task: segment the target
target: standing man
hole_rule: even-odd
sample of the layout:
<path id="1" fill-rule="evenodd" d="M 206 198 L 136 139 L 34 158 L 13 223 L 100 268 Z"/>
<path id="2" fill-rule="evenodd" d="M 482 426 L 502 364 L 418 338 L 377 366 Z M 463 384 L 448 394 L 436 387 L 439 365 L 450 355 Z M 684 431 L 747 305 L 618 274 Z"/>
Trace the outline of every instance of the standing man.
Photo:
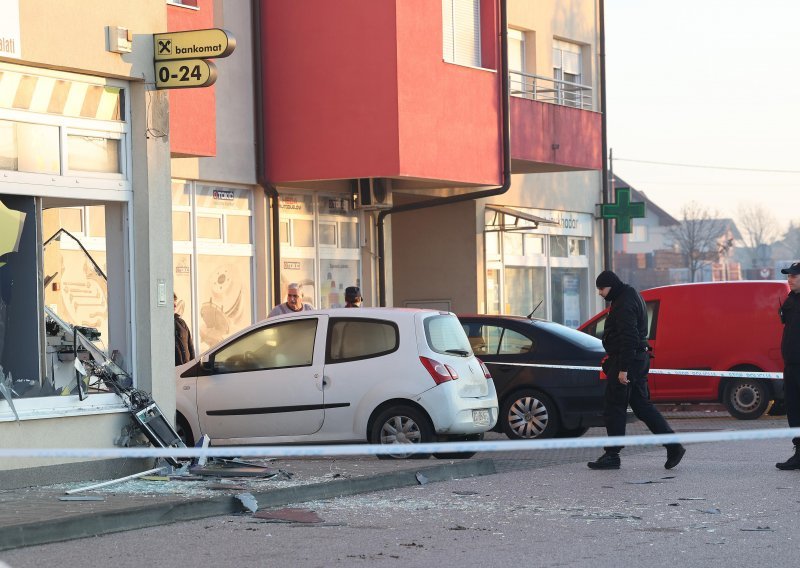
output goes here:
<path id="1" fill-rule="evenodd" d="M 611 304 L 604 328 L 603 345 L 608 355 L 603 367 L 608 379 L 606 385 L 604 411 L 604 419 L 608 436 L 625 436 L 628 404 L 638 418 L 645 423 L 653 434 L 674 433 L 665 419 L 650 401 L 647 379 L 650 363 L 646 306 L 640 294 L 632 287 L 623 283 L 614 272 L 606 270 L 597 275 L 596 284 L 599 295 Z M 605 452 L 600 458 L 587 464 L 590 469 L 619 469 L 621 463 L 619 455 L 622 446 L 604 447 Z M 665 444 L 667 451 L 666 469 L 671 469 L 679 464 L 685 452 L 685 447 L 677 444 Z"/>
<path id="2" fill-rule="evenodd" d="M 345 289 L 345 308 L 359 308 L 362 300 L 359 287 L 354 286 L 350 286 Z"/>
<path id="3" fill-rule="evenodd" d="M 174 293 L 174 322 L 175 344 L 175 365 L 178 366 L 188 362 L 196 357 L 190 331 L 188 326 L 179 313 L 177 295 Z"/>
<path id="4" fill-rule="evenodd" d="M 268 316 L 269 317 L 307 310 L 314 310 L 314 308 L 311 304 L 301 302 L 300 289 L 299 284 L 295 283 L 289 283 L 287 290 L 287 301 L 274 307 L 269 313 Z"/>
<path id="5" fill-rule="evenodd" d="M 782 336 L 781 349 L 784 365 L 784 383 L 787 418 L 789 427 L 800 427 L 800 262 L 794 262 L 787 268 L 781 270 L 781 273 L 786 275 L 790 291 L 786 299 L 780 308 L 780 317 L 784 327 Z M 787 461 L 776 463 L 777 468 L 783 470 L 793 470 L 800 469 L 800 437 L 794 437 L 793 441 L 795 453 Z"/>

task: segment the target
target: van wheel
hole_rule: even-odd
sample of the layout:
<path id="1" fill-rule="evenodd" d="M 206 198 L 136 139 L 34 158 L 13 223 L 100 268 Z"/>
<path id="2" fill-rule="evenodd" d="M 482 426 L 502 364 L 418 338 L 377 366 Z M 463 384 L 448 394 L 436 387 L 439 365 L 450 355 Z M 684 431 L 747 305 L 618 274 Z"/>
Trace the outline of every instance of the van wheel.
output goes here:
<path id="1" fill-rule="evenodd" d="M 548 438 L 554 437 L 559 429 L 559 420 L 557 408 L 549 396 L 535 390 L 520 390 L 506 398 L 502 405 L 500 417 L 504 433 L 511 439 L 525 439 Z"/>
<path id="2" fill-rule="evenodd" d="M 408 449 L 408 445 L 423 443 L 431 443 L 433 439 L 433 428 L 427 416 L 415 408 L 401 405 L 388 408 L 384 410 L 376 417 L 371 430 L 369 438 L 370 443 L 375 444 L 404 446 L 398 449 Z M 404 459 L 408 458 L 423 459 L 429 458 L 430 454 L 412 453 L 405 451 L 394 454 L 378 454 L 378 459 Z"/>
<path id="3" fill-rule="evenodd" d="M 769 406 L 770 400 L 767 388 L 760 380 L 746 378 L 732 380 L 725 385 L 723 396 L 723 403 L 732 416 L 741 420 L 753 420 L 762 416 Z M 746 371 L 759 372 L 757 368 L 748 367 L 731 369 L 737 371 Z"/>

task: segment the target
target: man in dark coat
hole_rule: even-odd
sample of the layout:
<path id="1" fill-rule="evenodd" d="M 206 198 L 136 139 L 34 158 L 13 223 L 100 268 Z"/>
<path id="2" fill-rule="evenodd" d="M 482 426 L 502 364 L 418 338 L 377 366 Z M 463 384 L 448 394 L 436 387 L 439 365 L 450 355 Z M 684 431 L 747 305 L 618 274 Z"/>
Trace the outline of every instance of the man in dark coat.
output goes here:
<path id="1" fill-rule="evenodd" d="M 175 365 L 178 366 L 188 362 L 196 357 L 190 331 L 188 326 L 178 312 L 178 304 L 177 295 L 174 295 L 174 311 L 175 353 Z"/>
<path id="2" fill-rule="evenodd" d="M 784 378 L 785 402 L 789 427 L 800 427 L 800 262 L 795 262 L 780 272 L 786 275 L 790 291 L 780 310 L 781 321 L 784 325 L 781 346 L 781 350 L 784 363 Z M 777 468 L 783 470 L 793 470 L 800 469 L 800 438 L 796 436 L 793 440 L 795 452 L 787 461 L 776 463 Z"/>
<path id="3" fill-rule="evenodd" d="M 603 345 L 608 356 L 603 365 L 607 378 L 604 408 L 604 419 L 608 436 L 625 436 L 628 404 L 637 417 L 645 423 L 653 434 L 674 433 L 665 419 L 650 401 L 647 378 L 650 365 L 649 346 L 647 342 L 648 328 L 646 304 L 638 292 L 632 287 L 623 283 L 613 271 L 603 271 L 597 277 L 596 286 L 600 295 L 611 304 L 604 328 Z M 621 463 L 619 455 L 622 446 L 605 447 L 605 453 L 597 460 L 587 464 L 592 469 L 618 469 Z M 679 464 L 686 449 L 680 444 L 666 444 L 667 458 L 664 467 L 669 470 Z"/>

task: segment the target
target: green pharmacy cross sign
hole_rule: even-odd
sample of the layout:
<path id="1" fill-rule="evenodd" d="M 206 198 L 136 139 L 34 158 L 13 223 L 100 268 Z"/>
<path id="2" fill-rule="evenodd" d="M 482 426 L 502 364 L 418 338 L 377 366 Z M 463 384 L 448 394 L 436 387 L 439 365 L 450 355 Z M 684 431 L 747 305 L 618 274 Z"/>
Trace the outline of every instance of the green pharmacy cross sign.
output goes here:
<path id="1" fill-rule="evenodd" d="M 600 216 L 604 219 L 613 219 L 616 221 L 615 226 L 615 233 L 632 233 L 632 218 L 645 218 L 645 202 L 631 202 L 630 188 L 624 187 L 622 188 L 615 188 L 615 203 L 611 204 L 601 204 Z"/>

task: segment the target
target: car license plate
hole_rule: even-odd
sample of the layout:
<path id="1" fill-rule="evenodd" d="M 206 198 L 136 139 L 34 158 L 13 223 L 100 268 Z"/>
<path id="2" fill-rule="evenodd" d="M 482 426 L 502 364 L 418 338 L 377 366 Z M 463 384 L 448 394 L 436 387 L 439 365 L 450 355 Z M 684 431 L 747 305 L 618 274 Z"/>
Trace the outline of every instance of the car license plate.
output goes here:
<path id="1" fill-rule="evenodd" d="M 474 424 L 480 426 L 488 426 L 490 422 L 489 411 L 485 409 L 480 410 L 473 410 L 472 415 Z"/>

